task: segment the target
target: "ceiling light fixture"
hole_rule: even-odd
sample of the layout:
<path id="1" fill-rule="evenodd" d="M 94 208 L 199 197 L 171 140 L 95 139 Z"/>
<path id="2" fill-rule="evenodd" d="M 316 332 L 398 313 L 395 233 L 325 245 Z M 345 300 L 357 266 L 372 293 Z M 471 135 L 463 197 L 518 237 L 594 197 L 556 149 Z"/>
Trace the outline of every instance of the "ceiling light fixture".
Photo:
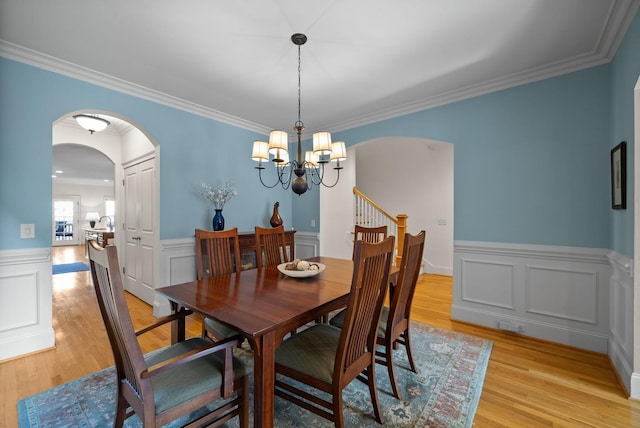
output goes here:
<path id="1" fill-rule="evenodd" d="M 289 162 L 288 145 L 288 133 L 277 130 L 270 131 L 269 143 L 262 141 L 253 141 L 252 160 L 259 161 L 258 170 L 261 183 L 269 189 L 281 184 L 284 189 L 291 188 L 296 194 L 300 195 L 311 189 L 313 185 L 323 185 L 330 188 L 335 186 L 339 180 L 339 174 L 341 169 L 340 162 L 347 158 L 345 142 L 332 142 L 330 133 L 325 131 L 313 133 L 313 151 L 307 151 L 303 160 L 301 139 L 304 125 L 301 119 L 301 62 L 300 58 L 301 46 L 306 43 L 307 38 L 305 34 L 296 33 L 291 36 L 292 42 L 298 46 L 298 119 L 293 128 L 297 133 L 297 159 Z M 278 180 L 272 185 L 265 184 L 262 177 L 262 171 L 266 168 L 262 165 L 262 161 L 269 161 L 269 154 L 273 155 L 273 161 L 276 168 Z M 337 164 L 333 169 L 337 171 L 337 176 L 334 183 L 329 185 L 325 181 L 324 173 L 325 165 L 333 160 Z"/>
<path id="2" fill-rule="evenodd" d="M 87 130 L 92 134 L 103 130 L 111 124 L 108 120 L 101 118 L 97 115 L 85 114 L 80 114 L 72 116 L 80 126 Z"/>

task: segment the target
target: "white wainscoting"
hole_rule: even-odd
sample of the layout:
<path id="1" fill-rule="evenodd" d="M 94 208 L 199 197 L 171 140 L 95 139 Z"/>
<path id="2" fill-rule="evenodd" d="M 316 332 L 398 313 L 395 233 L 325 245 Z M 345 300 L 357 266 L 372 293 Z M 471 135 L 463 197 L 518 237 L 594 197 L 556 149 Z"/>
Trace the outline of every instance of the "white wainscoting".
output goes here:
<path id="1" fill-rule="evenodd" d="M 51 248 L 36 248 L 24 250 L 6 250 L 0 251 L 0 361 L 55 346 L 55 336 L 52 324 L 52 275 Z"/>
<path id="2" fill-rule="evenodd" d="M 306 259 L 320 255 L 319 252 L 319 237 L 317 233 L 303 232 L 295 232 L 295 257 L 299 259 Z"/>
<path id="3" fill-rule="evenodd" d="M 611 251 L 608 256 L 612 270 L 610 281 L 609 344 L 608 355 L 626 388 L 628 393 L 632 391 L 631 382 L 633 378 L 633 305 L 634 301 L 632 259 Z"/>
<path id="4" fill-rule="evenodd" d="M 183 239 L 164 240 L 160 242 L 160 254 L 159 287 L 178 284 L 196 279 L 196 261 L 195 238 L 185 238 Z M 319 243 L 318 235 L 315 233 L 301 232 L 296 232 L 295 237 L 295 254 L 296 258 L 304 259 L 316 256 L 318 255 Z M 170 306 L 168 300 L 156 293 L 154 301 L 153 315 L 157 317 L 164 316 L 170 314 Z"/>
<path id="5" fill-rule="evenodd" d="M 610 288 L 611 268 L 608 257 L 609 250 L 583 248 L 456 241 L 454 245 L 454 281 L 452 318 L 488 327 L 505 329 L 520 334 L 607 354 L 609 341 Z M 626 319 L 619 322 L 628 326 Z M 625 338 L 621 343 L 628 343 Z"/>
<path id="6" fill-rule="evenodd" d="M 196 275 L 197 264 L 196 260 L 195 237 L 179 239 L 165 240 L 160 241 L 160 255 L 159 282 L 158 287 L 163 287 L 178 284 L 196 279 Z M 169 315 L 171 312 L 168 300 L 157 293 L 155 295 L 153 312 L 154 316 L 159 317 Z"/>

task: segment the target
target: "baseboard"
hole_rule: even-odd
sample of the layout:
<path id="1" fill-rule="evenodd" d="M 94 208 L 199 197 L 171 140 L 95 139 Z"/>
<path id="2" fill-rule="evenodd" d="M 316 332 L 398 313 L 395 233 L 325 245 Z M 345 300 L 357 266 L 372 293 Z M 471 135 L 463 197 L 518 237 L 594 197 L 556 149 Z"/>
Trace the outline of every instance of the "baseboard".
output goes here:
<path id="1" fill-rule="evenodd" d="M 55 333 L 52 327 L 43 330 L 17 337 L 10 337 L 0 341 L 0 361 L 23 356 L 23 355 L 42 351 L 51 348 L 55 346 Z"/>
<path id="2" fill-rule="evenodd" d="M 449 266 L 438 266 L 434 265 L 427 260 L 423 258 L 422 265 L 422 273 L 431 274 L 444 275 L 449 276 L 453 276 L 453 268 Z"/>
<path id="3" fill-rule="evenodd" d="M 603 354 L 607 353 L 608 338 L 606 334 L 600 334 L 583 330 L 571 329 L 555 324 L 540 322 L 513 316 L 507 316 L 493 312 L 452 305 L 451 314 L 452 320 L 464 322 L 501 330 L 507 330 L 506 326 L 513 326 L 515 330 L 519 328 L 523 331 L 514 331 L 512 332 L 547 341 L 562 344 Z"/>

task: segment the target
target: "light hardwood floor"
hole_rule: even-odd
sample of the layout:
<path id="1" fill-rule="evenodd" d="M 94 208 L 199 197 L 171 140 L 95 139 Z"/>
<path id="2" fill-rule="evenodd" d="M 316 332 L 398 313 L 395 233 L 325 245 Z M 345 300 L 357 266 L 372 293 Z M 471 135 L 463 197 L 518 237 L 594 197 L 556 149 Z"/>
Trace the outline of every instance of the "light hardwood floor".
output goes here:
<path id="1" fill-rule="evenodd" d="M 452 299 L 452 277 L 423 274 L 418 285 L 412 309 L 413 319 L 438 327 L 493 340 L 493 348 L 475 420 L 475 427 L 562 427 L 566 426 L 609 427 L 640 427 L 640 401 L 629 400 L 606 356 L 521 336 L 453 321 L 449 318 Z M 0 427 L 17 427 L 17 401 L 21 399 L 112 365 L 113 359 L 90 281 L 90 272 L 53 275 L 53 324 L 56 334 L 56 348 L 0 363 Z M 153 320 L 151 307 L 131 295 L 127 297 L 134 324 L 138 328 Z M 84 260 L 84 247 L 55 247 L 52 253 L 53 264 Z M 156 333 L 143 335 L 141 343 L 144 353 L 170 343 L 169 326 Z M 187 324 L 188 335 L 199 335 L 201 322 L 194 317 Z"/>

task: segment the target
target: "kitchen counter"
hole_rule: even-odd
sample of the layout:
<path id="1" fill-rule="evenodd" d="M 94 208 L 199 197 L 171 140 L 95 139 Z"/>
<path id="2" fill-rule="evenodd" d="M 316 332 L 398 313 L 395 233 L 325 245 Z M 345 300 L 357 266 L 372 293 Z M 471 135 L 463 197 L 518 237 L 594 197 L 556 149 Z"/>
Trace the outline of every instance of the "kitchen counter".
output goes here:
<path id="1" fill-rule="evenodd" d="M 100 246 L 104 247 L 110 243 L 109 241 L 114 239 L 114 228 L 83 228 L 85 240 L 88 240 L 92 239 L 97 241 Z"/>

